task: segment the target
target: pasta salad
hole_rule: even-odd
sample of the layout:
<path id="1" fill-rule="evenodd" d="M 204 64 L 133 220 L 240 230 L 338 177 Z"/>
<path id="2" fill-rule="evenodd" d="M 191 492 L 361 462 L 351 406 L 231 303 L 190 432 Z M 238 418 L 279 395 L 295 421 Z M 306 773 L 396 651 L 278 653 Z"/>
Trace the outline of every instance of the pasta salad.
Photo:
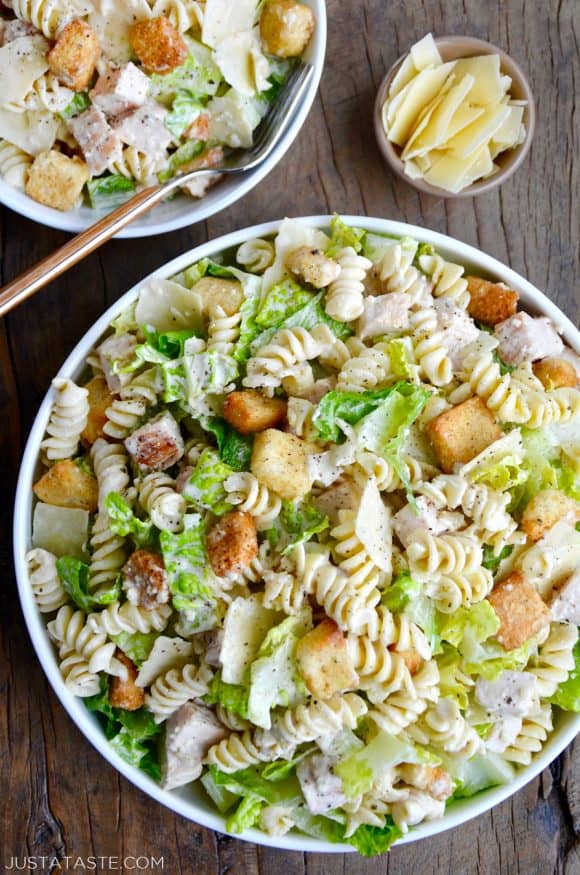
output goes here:
<path id="1" fill-rule="evenodd" d="M 127 3 L 103 0 L 2 0 L 0 26 L 0 178 L 40 203 L 67 212 L 84 200 L 93 207 L 110 210 L 142 188 L 169 179 L 179 171 L 220 166 L 228 149 L 250 148 L 254 132 L 270 103 L 276 99 L 295 59 L 305 51 L 316 25 L 311 7 L 293 0 L 204 0 L 131 0 Z M 203 197 L 210 182 L 197 179 L 182 188 L 193 197 Z"/>
<path id="2" fill-rule="evenodd" d="M 41 452 L 44 471 L 34 486 L 33 547 L 27 555 L 30 583 L 56 649 L 65 686 L 97 714 L 116 753 L 172 789 L 198 781 L 234 834 L 254 825 L 276 837 L 294 829 L 333 842 L 350 842 L 364 855 L 379 854 L 415 825 L 439 817 L 457 800 L 510 781 L 543 748 L 557 708 L 580 711 L 580 362 L 550 321 L 519 310 L 517 292 L 445 259 L 429 245 L 367 232 L 335 217 L 325 230 L 286 218 L 272 238 L 250 240 L 215 259 L 204 258 L 171 279 L 152 278 L 89 356 L 81 380 L 55 379 L 53 403 Z"/>

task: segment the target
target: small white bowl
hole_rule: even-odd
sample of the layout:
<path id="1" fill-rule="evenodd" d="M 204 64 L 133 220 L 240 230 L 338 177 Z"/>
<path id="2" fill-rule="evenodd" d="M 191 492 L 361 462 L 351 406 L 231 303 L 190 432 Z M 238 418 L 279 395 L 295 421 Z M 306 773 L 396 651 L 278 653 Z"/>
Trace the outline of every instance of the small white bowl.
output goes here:
<path id="1" fill-rule="evenodd" d="M 221 182 L 211 189 L 206 196 L 198 200 L 182 194 L 155 207 L 143 217 L 135 221 L 117 234 L 116 238 L 139 238 L 170 232 L 203 221 L 235 203 L 263 180 L 284 156 L 298 135 L 307 117 L 315 98 L 322 73 L 326 49 L 327 27 L 326 7 L 324 0 L 301 0 L 313 9 L 316 20 L 315 31 L 303 58 L 314 66 L 314 71 L 303 99 L 281 140 L 271 154 L 259 168 L 238 178 L 232 177 Z M 79 232 L 87 228 L 105 215 L 106 211 L 95 210 L 85 205 L 80 206 L 70 211 L 62 212 L 38 203 L 0 178 L 0 202 L 26 217 L 43 225 L 70 232 Z"/>
<path id="2" fill-rule="evenodd" d="M 74 722 L 98 751 L 124 776 L 143 791 L 173 811 L 207 828 L 225 832 L 224 818 L 218 813 L 198 785 L 167 792 L 138 769 L 124 762 L 109 745 L 95 716 L 87 711 L 81 699 L 74 697 L 65 687 L 43 618 L 37 609 L 28 579 L 25 555 L 31 544 L 32 485 L 37 476 L 39 447 L 50 415 L 51 397 L 47 394 L 32 427 L 21 464 L 15 504 L 14 525 L 14 556 L 19 593 L 26 624 L 39 660 L 56 694 Z M 521 276 L 492 257 L 450 237 L 418 227 L 390 220 L 360 217 L 344 217 L 347 222 L 373 232 L 402 237 L 410 236 L 421 242 L 432 244 L 443 256 L 465 265 L 468 269 L 505 283 L 519 292 L 523 306 L 532 313 L 549 316 L 560 328 L 567 343 L 580 354 L 580 331 L 545 295 Z M 542 771 L 570 743 L 580 730 L 580 715 L 563 712 L 557 715 L 554 731 L 540 753 L 529 766 L 521 769 L 512 783 L 485 791 L 473 798 L 460 801 L 440 820 L 428 822 L 414 829 L 398 843 L 403 844 L 438 834 L 483 813 L 509 797 Z M 237 231 L 209 242 L 181 255 L 149 276 L 169 278 L 198 260 L 238 246 L 246 240 L 275 233 L 279 223 L 273 222 Z M 75 379 L 81 374 L 87 355 L 107 329 L 111 320 L 135 298 L 144 280 L 118 300 L 80 341 L 62 366 L 59 376 Z M 349 845 L 336 845 L 298 834 L 274 837 L 252 828 L 238 837 L 255 843 L 292 851 L 349 852 L 355 850 Z M 331 216 L 301 218 L 305 224 L 328 228 Z"/>

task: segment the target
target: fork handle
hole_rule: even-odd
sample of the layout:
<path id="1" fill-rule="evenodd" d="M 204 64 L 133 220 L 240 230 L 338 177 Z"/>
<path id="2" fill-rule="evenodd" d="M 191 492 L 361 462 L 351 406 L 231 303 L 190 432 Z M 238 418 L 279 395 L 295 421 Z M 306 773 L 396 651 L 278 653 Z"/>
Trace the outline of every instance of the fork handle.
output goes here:
<path id="1" fill-rule="evenodd" d="M 165 197 L 172 186 L 156 184 L 145 189 L 81 233 L 77 235 L 61 247 L 7 284 L 0 293 L 0 318 L 92 252 L 138 216 L 144 213 Z"/>

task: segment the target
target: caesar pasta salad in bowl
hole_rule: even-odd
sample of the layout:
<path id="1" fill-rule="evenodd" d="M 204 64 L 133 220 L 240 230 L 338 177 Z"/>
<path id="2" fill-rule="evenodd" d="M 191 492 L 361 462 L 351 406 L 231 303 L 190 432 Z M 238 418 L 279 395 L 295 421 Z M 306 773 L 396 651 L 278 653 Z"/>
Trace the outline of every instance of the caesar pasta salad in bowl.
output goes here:
<path id="1" fill-rule="evenodd" d="M 323 0 L 246 0 L 234 3 L 228 0 L 133 0 L 127 4 L 105 0 L 1 0 L 0 15 L 0 202 L 36 221 L 68 231 L 82 231 L 143 188 L 195 168 L 219 167 L 230 150 L 251 148 L 256 128 L 282 89 L 294 66 L 303 58 L 315 68 L 304 97 L 275 149 L 260 167 L 239 179 L 196 180 L 119 234 L 130 238 L 167 232 L 207 218 L 235 202 L 263 179 L 285 154 L 304 123 L 315 96 L 322 71 L 326 42 L 326 10 Z"/>
<path id="2" fill-rule="evenodd" d="M 385 852 L 393 841 L 412 841 L 457 825 L 505 799 L 542 770 L 580 729 L 579 569 L 580 565 L 580 334 L 568 319 L 523 277 L 472 247 L 428 230 L 388 220 L 337 216 L 289 219 L 232 233 L 178 257 L 121 298 L 79 343 L 56 377 L 31 430 L 20 473 L 15 511 L 15 563 L 26 622 L 48 679 L 73 720 L 108 761 L 150 796 L 201 825 L 266 844 L 294 850 Z"/>

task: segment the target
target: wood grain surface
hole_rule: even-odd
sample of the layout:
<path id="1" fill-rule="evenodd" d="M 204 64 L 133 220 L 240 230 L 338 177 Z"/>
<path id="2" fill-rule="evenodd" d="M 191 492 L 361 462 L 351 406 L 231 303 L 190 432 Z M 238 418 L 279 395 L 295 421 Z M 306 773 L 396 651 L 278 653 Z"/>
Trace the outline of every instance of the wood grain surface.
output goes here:
<path id="1" fill-rule="evenodd" d="M 124 780 L 87 743 L 53 695 L 32 650 L 19 607 L 11 561 L 11 506 L 20 453 L 36 409 L 63 359 L 104 308 L 144 275 L 191 246 L 248 224 L 293 215 L 340 211 L 401 219 L 447 233 L 476 246 L 511 265 L 549 295 L 577 324 L 579 315 L 578 287 L 580 158 L 578 118 L 580 15 L 579 0 L 366 0 L 328 0 L 329 42 L 320 93 L 300 136 L 278 168 L 240 203 L 200 225 L 157 238 L 112 242 L 0 323 L 0 487 L 1 653 L 0 866 L 9 865 L 11 856 L 87 856 L 163 855 L 165 873 L 324 875 L 371 873 L 462 873 L 580 874 L 580 742 L 510 800 L 485 815 L 439 837 L 396 849 L 380 859 L 277 852 L 211 833 L 167 811 Z M 538 124 L 531 152 L 522 169 L 499 190 L 472 200 L 450 201 L 420 195 L 388 173 L 381 161 L 372 132 L 372 101 L 382 75 L 398 56 L 430 29 L 436 34 L 463 33 L 490 40 L 511 53 L 528 73 L 537 102 Z M 0 229 L 2 283 L 61 245 L 67 235 L 36 225 L 3 208 Z M 110 871 L 108 862 L 95 871 Z"/>

